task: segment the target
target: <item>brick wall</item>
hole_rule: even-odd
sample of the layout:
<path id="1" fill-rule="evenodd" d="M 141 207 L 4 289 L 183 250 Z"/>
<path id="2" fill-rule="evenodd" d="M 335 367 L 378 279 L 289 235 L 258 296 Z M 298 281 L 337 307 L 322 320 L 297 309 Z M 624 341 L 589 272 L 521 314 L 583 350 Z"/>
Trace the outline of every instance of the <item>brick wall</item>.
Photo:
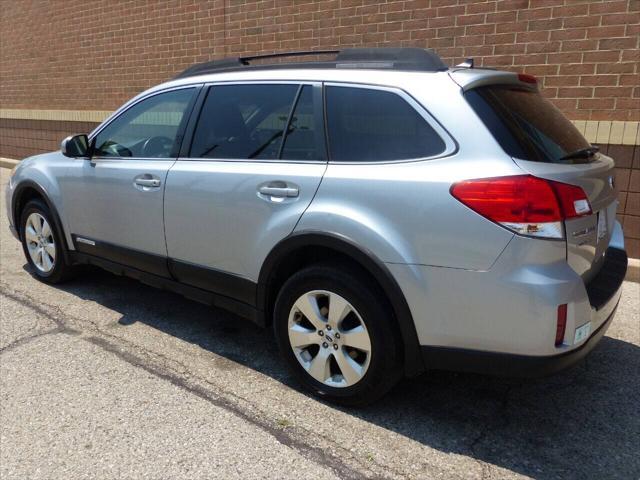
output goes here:
<path id="1" fill-rule="evenodd" d="M 640 122 L 640 0 L 384 0 L 264 0 L 254 1 L 232 0 L 100 0 L 0 0 L 0 156 L 19 157 L 56 148 L 67 134 L 91 130 L 96 123 L 33 120 L 31 116 L 6 118 L 1 110 L 113 110 L 133 95 L 174 75 L 191 64 L 215 58 L 277 51 L 358 46 L 413 46 L 433 48 L 451 65 L 473 56 L 477 65 L 528 72 L 538 76 L 546 95 L 573 120 Z M 616 159 L 621 216 L 631 254 L 640 258 L 640 145 L 599 145 Z"/>
<path id="2" fill-rule="evenodd" d="M 59 149 L 61 140 L 73 133 L 89 133 L 99 124 L 90 122 L 50 121 L 7 119 L 0 118 L 0 156 L 10 158 L 21 159 L 35 154 Z"/>
<path id="3" fill-rule="evenodd" d="M 3 0 L 0 16 L 0 104 L 5 108 L 40 108 L 112 110 L 132 95 L 171 76 L 192 63 L 226 55 L 345 46 L 403 45 L 433 48 L 450 64 L 473 56 L 480 65 L 521 70 L 540 76 L 547 95 L 573 119 L 639 120 L 640 80 L 639 64 L 640 0 L 581 1 L 577 0 L 404 0 L 400 1 L 334 0 L 263 0 L 259 1 L 213 0 L 134 1 L 42 0 L 23 1 Z"/>

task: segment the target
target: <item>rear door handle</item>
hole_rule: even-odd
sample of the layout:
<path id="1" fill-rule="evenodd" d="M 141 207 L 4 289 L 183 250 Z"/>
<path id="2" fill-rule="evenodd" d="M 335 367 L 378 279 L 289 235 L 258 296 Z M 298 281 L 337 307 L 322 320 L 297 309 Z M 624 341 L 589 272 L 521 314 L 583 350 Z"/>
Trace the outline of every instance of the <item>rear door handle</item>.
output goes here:
<path id="1" fill-rule="evenodd" d="M 300 194 L 298 188 L 290 187 L 277 187 L 263 186 L 258 189 L 260 194 L 267 196 L 278 197 L 296 197 Z"/>

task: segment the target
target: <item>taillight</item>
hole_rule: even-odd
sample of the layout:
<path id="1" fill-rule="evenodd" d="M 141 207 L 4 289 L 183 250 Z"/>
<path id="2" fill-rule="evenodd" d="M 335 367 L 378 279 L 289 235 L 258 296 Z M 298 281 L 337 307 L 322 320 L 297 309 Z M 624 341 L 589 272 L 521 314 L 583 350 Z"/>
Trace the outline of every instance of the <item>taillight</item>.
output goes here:
<path id="1" fill-rule="evenodd" d="M 529 175 L 512 176 L 467 180 L 456 183 L 451 187 L 451 194 L 461 202 L 481 215 L 519 234 L 538 237 L 564 238 L 562 220 L 591 214 L 591 209 L 587 196 L 581 188 L 576 186 L 539 178 Z"/>
<path id="2" fill-rule="evenodd" d="M 567 304 L 562 304 L 558 306 L 557 313 L 557 324 L 555 342 L 555 347 L 561 346 L 564 340 L 565 332 L 566 328 L 567 312 Z"/>

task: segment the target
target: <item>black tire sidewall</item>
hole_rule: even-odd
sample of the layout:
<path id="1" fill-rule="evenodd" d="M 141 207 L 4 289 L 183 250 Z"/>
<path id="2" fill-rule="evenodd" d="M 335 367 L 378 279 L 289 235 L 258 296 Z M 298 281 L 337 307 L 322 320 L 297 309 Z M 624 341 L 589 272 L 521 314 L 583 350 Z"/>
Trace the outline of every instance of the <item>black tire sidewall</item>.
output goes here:
<path id="1" fill-rule="evenodd" d="M 68 268 L 65 263 L 62 248 L 63 244 L 50 211 L 46 204 L 39 200 L 31 200 L 25 206 L 21 213 L 20 222 L 21 241 L 25 257 L 31 268 L 33 273 L 40 279 L 48 283 L 55 283 L 61 281 L 66 275 Z M 55 244 L 56 252 L 56 257 L 53 269 L 49 272 L 44 272 L 38 269 L 33 262 L 29 253 L 27 246 L 25 231 L 27 218 L 33 213 L 37 213 L 41 215 L 45 218 L 51 229 Z"/>
<path id="2" fill-rule="evenodd" d="M 274 312 L 274 329 L 279 348 L 289 368 L 304 386 L 319 396 L 346 405 L 361 405 L 375 400 L 384 394 L 398 380 L 400 371 L 399 364 L 398 337 L 393 328 L 395 324 L 391 311 L 381 292 L 371 286 L 370 283 L 354 272 L 330 266 L 319 265 L 306 268 L 295 274 L 284 284 L 276 301 Z M 358 311 L 368 331 L 372 346 L 370 364 L 364 376 L 356 385 L 341 388 L 328 386 L 312 378 L 299 363 L 290 345 L 288 337 L 288 321 L 290 310 L 294 302 L 303 294 L 313 290 L 326 290 L 342 296 Z"/>

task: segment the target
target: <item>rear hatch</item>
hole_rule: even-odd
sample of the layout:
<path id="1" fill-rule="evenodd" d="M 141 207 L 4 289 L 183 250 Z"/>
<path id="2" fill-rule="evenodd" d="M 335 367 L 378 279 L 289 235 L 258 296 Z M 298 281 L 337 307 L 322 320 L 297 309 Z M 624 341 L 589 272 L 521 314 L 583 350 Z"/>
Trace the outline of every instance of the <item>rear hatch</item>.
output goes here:
<path id="1" fill-rule="evenodd" d="M 465 89 L 465 97 L 502 147 L 522 170 L 537 177 L 578 186 L 587 194 L 592 213 L 564 221 L 568 264 L 588 283 L 599 271 L 603 264 L 614 226 L 617 203 L 614 185 L 614 162 L 611 158 L 597 152 L 567 118 L 550 102 L 539 93 L 533 77 L 501 72 L 496 78 L 498 82 L 492 84 L 489 76 Z"/>

